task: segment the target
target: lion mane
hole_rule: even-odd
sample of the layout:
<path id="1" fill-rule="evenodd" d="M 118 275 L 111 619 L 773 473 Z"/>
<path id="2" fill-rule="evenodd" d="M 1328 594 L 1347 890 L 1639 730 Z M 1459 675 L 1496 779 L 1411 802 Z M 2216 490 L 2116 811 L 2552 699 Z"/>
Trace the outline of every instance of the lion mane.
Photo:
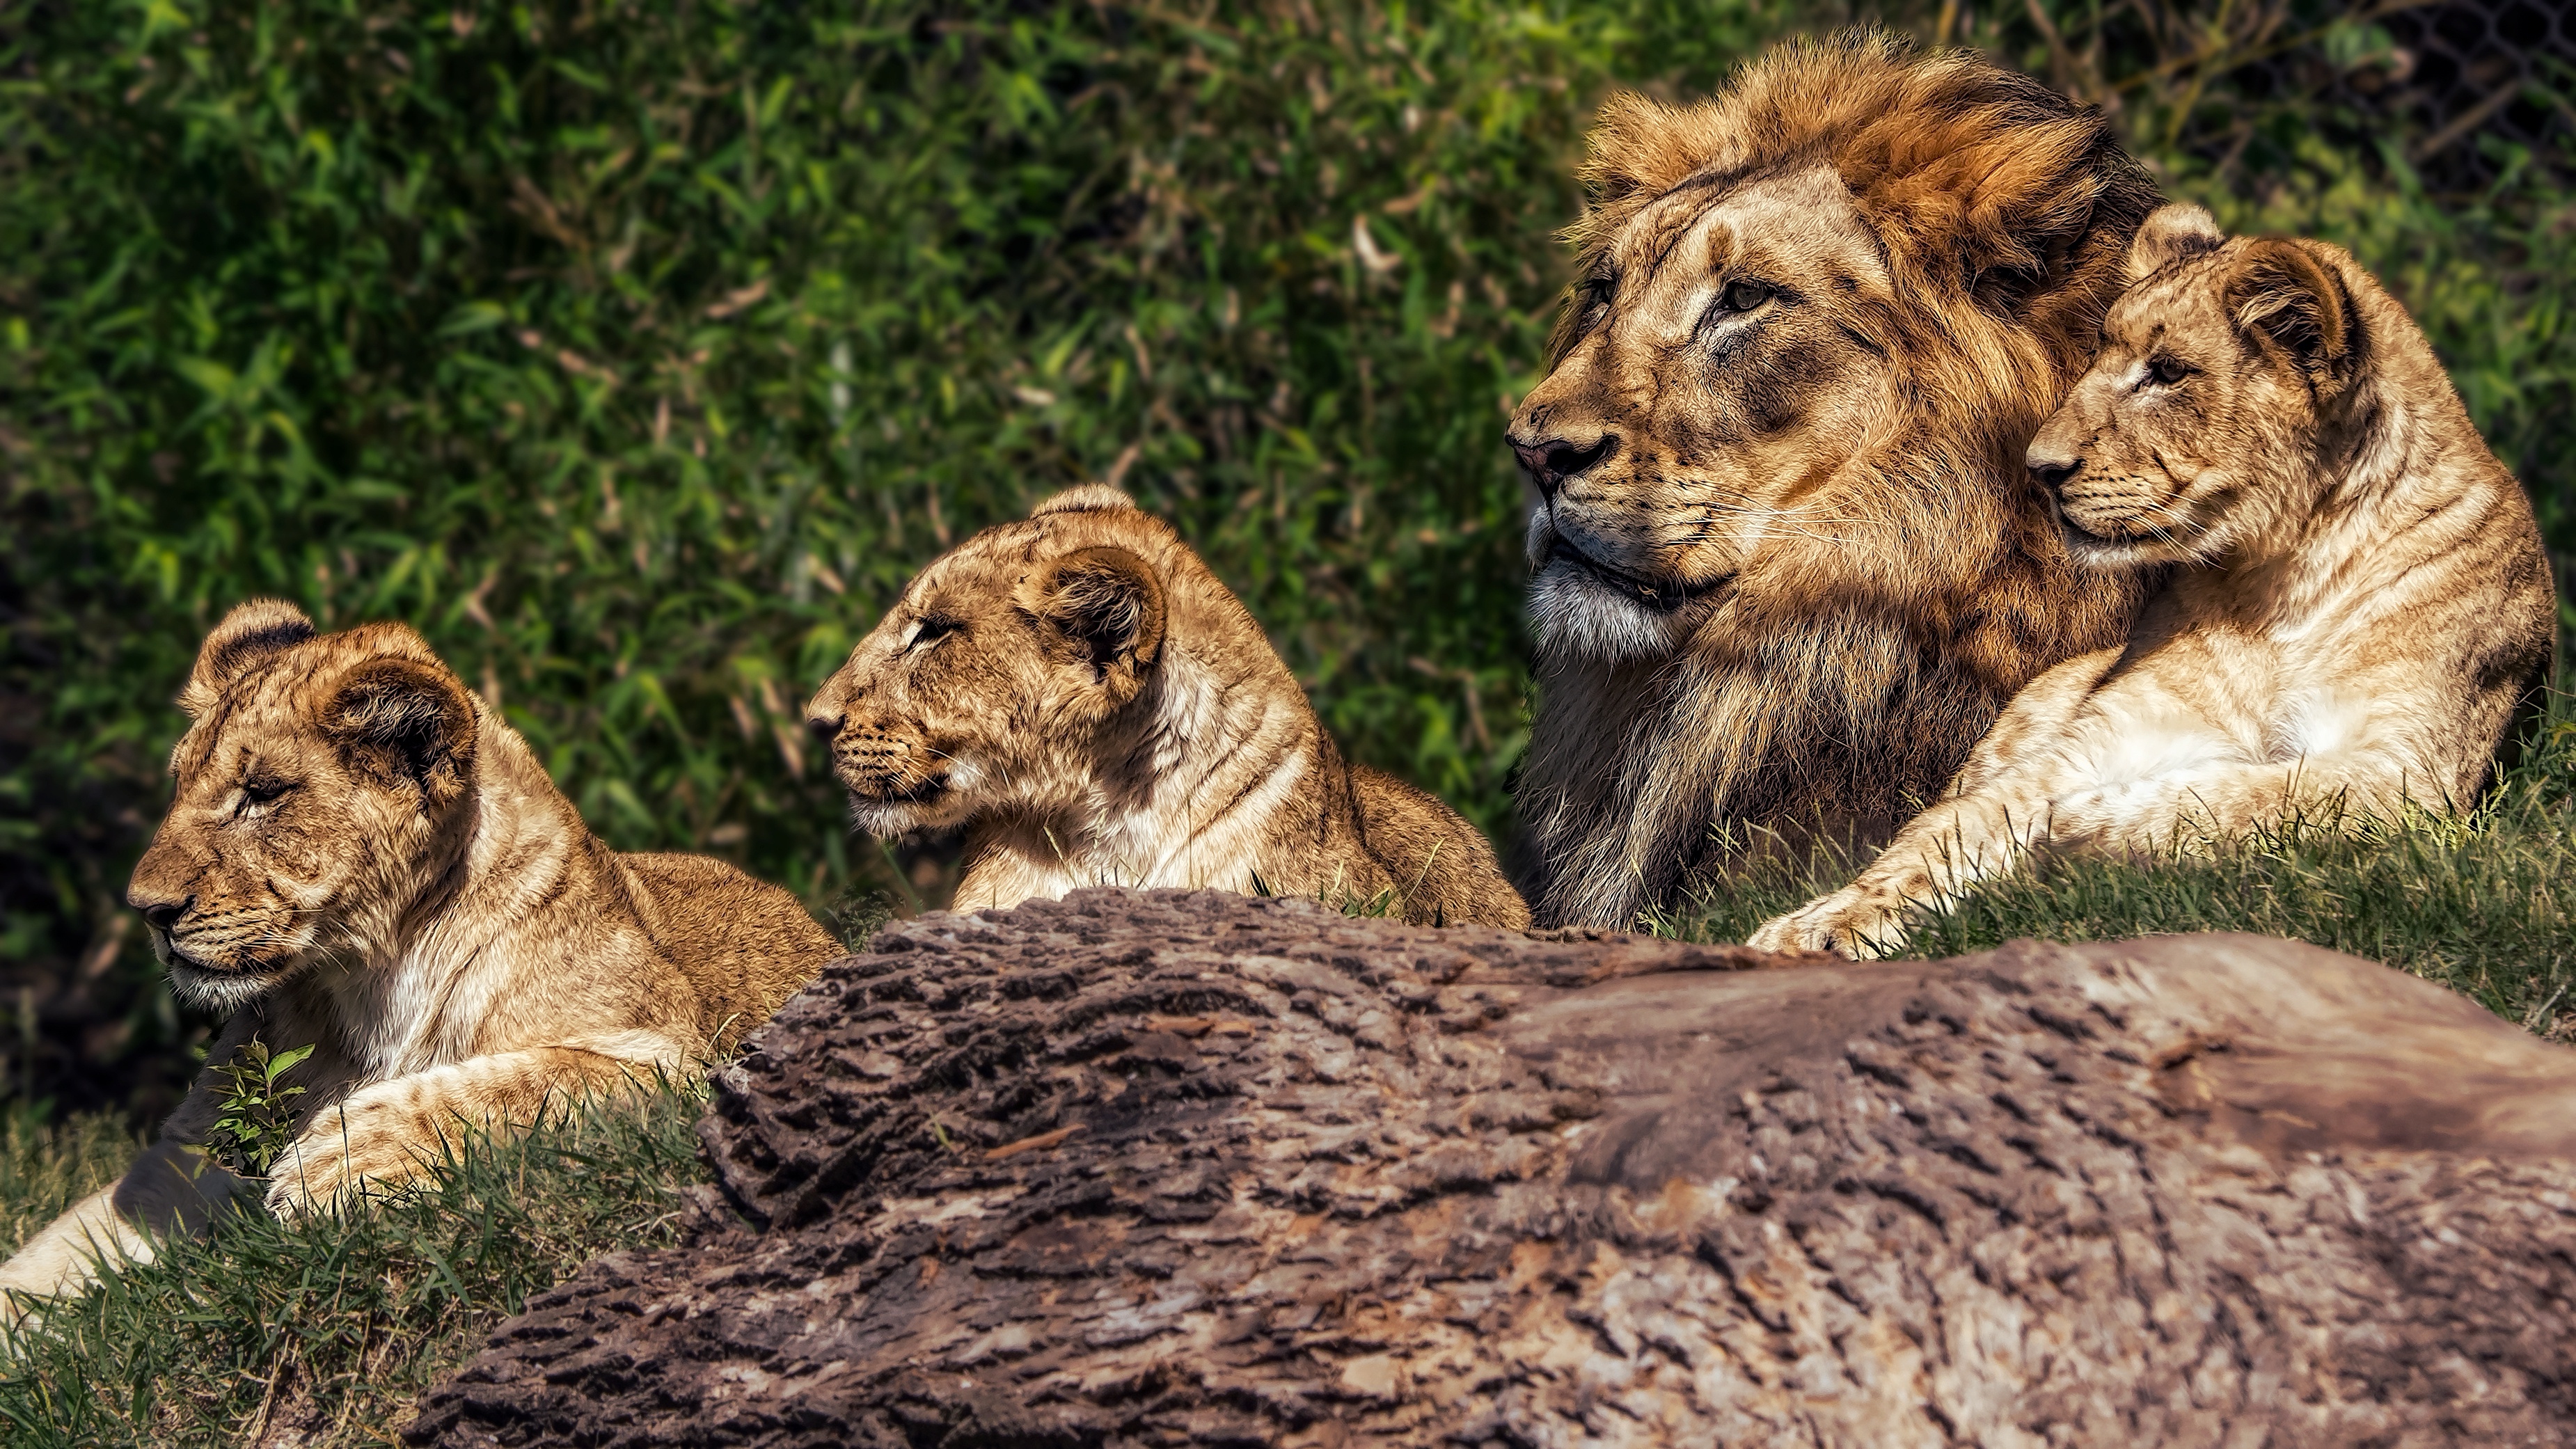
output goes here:
<path id="1" fill-rule="evenodd" d="M 2054 662 L 2119 640 L 2144 591 L 2139 576 L 2077 568 L 2021 458 L 2027 441 L 2086 363 L 2136 228 L 2160 200 L 2151 178 L 2119 149 L 2101 115 L 1962 51 L 1922 55 L 1881 32 L 1779 46 L 1710 100 L 1682 107 L 1622 94 L 1602 108 L 1583 175 L 1589 207 L 1569 232 L 1580 266 L 1551 342 L 1550 372 L 1514 415 L 1510 438 L 1542 495 L 1530 524 L 1539 698 L 1518 801 L 1537 856 L 1531 894 L 1542 922 L 1622 927 L 1747 844 L 1881 840 L 1940 788 L 2017 689 Z"/>

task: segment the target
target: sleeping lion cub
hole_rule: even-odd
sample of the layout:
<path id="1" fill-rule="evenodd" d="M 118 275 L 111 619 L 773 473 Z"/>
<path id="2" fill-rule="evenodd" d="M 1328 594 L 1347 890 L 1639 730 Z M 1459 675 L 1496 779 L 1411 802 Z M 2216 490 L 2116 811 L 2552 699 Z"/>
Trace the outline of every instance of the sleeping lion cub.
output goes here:
<path id="1" fill-rule="evenodd" d="M 316 1048 L 285 1080 L 302 1086 L 296 1136 L 267 1179 L 267 1205 L 289 1215 L 329 1204 L 361 1184 L 397 1185 L 440 1157 L 461 1123 L 492 1129 L 527 1123 L 553 1098 L 617 1092 L 690 1067 L 767 1016 L 840 950 L 788 894 L 710 858 L 612 852 L 592 835 L 517 733 L 468 690 L 409 627 L 381 623 L 321 637 L 292 605 L 260 601 L 239 606 L 207 637 L 179 703 L 193 722 L 173 752 L 176 796 L 128 891 L 182 999 L 232 1010 L 200 1078 L 151 1148 L 119 1184 L 79 1203 L 0 1267 L 0 1287 L 37 1297 L 79 1290 L 105 1256 L 149 1260 L 151 1231 L 193 1230 L 247 1184 L 196 1152 L 216 1118 L 218 1064 L 256 1037 L 272 1050 Z"/>
<path id="2" fill-rule="evenodd" d="M 973 824 L 956 909 L 995 908 L 1088 886 L 1195 887 L 1390 902 L 1410 921 L 1528 926 L 1528 910 L 1473 827 L 1433 796 L 1342 758 L 1289 671 L 1247 611 L 1173 531 L 1114 488 L 1095 484 L 1056 495 L 1023 521 L 987 529 L 927 567 L 808 705 L 809 724 L 829 745 L 859 827 L 881 836 Z"/>
<path id="3" fill-rule="evenodd" d="M 2177 565 L 2171 583 L 2141 614 L 2125 647 L 2076 658 L 2042 675 L 2017 696 L 1946 792 L 1846 888 L 1763 925 L 1752 945 L 1884 955 L 1903 942 L 1908 904 L 1945 904 L 2039 847 L 2145 855 L 2199 838 L 2238 835 L 2312 802 L 2365 818 L 2411 803 L 2443 811 L 2472 805 L 2553 654 L 2555 601 L 2533 514 L 2521 488 L 2484 445 L 2419 328 L 2343 250 L 2310 240 L 2226 239 L 2197 207 L 2168 207 L 2148 220 L 2131 254 L 2132 289 L 2110 310 L 2100 357 L 2028 448 L 2029 467 L 2056 499 L 2071 547 L 2096 566 Z"/>

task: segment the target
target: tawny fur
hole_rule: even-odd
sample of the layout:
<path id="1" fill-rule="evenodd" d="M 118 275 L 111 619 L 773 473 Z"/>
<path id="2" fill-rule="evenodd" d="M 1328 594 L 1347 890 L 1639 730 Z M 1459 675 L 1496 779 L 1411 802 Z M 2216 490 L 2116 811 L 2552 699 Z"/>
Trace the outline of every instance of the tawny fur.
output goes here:
<path id="1" fill-rule="evenodd" d="M 881 836 L 971 826 L 957 910 L 1003 907 L 1088 886 L 1205 887 L 1390 907 L 1410 921 L 1527 926 L 1529 913 L 1478 831 L 1436 798 L 1376 771 L 1347 763 L 1253 617 L 1173 531 L 1114 489 L 1097 485 L 1057 495 L 1024 521 L 988 529 L 928 566 L 809 704 L 809 724 L 827 739 L 860 827 Z"/>
<path id="2" fill-rule="evenodd" d="M 2455 812 L 2474 803 L 2553 656 L 2556 604 L 2533 512 L 2521 488 L 2485 446 L 2419 328 L 2346 252 L 2321 242 L 2224 238 L 2198 208 L 2170 207 L 2141 232 L 2130 269 L 2142 279 L 2110 312 L 2101 356 L 2029 447 L 2030 466 L 2054 488 L 2076 551 L 2103 566 L 2179 565 L 2125 644 L 2062 663 L 2016 698 L 1939 804 L 1909 825 L 1850 887 L 1764 925 L 1753 944 L 1881 955 L 1903 944 L 1909 905 L 1945 904 L 2042 847 L 2150 857 L 2284 822 L 2355 823 L 2413 808 Z"/>
<path id="3" fill-rule="evenodd" d="M 2144 590 L 2127 573 L 2076 568 L 2021 464 L 2021 447 L 2083 366 L 2133 230 L 2156 204 L 2153 183 L 2118 149 L 2100 115 L 1963 52 L 1917 57 L 1881 34 L 1776 48 L 1712 100 L 1683 108 L 1625 95 L 1603 108 L 1585 175 L 1593 202 L 1573 232 L 1583 271 L 1557 327 L 1552 372 L 1523 400 L 1509 433 L 1540 492 L 1528 539 L 1538 656 L 1538 712 L 1518 799 L 1539 856 L 1534 902 L 1542 922 L 1625 926 L 1718 858 L 1719 841 L 1814 832 L 1880 840 L 1934 795 L 2012 694 L 2051 664 L 2120 639 Z"/>
<path id="4" fill-rule="evenodd" d="M 260 601 L 238 607 L 208 636 L 180 702 L 193 721 L 173 753 L 176 797 L 128 890 L 182 999 L 232 1009 L 210 1052 L 221 1063 L 256 1036 L 272 1050 L 317 1048 L 285 1081 L 302 1087 L 294 1140 L 268 1180 L 269 1207 L 293 1215 L 414 1178 L 468 1127 L 493 1131 L 530 1123 L 549 1103 L 620 1092 L 691 1069 L 769 1015 L 840 949 L 788 893 L 707 857 L 614 853 L 593 836 L 515 731 L 471 693 L 410 628 L 376 624 L 321 637 L 292 605 Z M 151 1258 L 151 1238 L 115 1211 L 112 1188 L 81 1202 L 0 1266 L 0 1288 L 38 1296 L 78 1291 L 107 1257 Z M 216 1077 L 209 1069 L 163 1127 L 164 1142 L 201 1143 L 216 1115 Z"/>

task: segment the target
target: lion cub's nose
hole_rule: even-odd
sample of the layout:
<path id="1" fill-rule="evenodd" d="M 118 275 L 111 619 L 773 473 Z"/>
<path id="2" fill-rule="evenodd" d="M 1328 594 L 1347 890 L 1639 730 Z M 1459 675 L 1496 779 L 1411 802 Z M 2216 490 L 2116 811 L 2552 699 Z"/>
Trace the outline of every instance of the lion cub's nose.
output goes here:
<path id="1" fill-rule="evenodd" d="M 818 739 L 828 744 L 836 738 L 844 722 L 844 717 L 836 714 L 812 713 L 807 716 L 806 723 L 809 731 Z"/>
<path id="2" fill-rule="evenodd" d="M 131 901 L 141 912 L 150 927 L 167 933 L 193 904 L 193 895 L 176 901 L 161 899 L 137 900 Z"/>

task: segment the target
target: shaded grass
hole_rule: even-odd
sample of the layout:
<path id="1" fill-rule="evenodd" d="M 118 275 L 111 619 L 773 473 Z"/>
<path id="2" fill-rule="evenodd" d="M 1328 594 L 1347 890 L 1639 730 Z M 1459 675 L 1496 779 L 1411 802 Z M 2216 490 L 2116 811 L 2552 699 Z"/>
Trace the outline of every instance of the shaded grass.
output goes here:
<path id="1" fill-rule="evenodd" d="M 11 1252 L 73 1203 L 116 1180 L 144 1143 L 123 1118 L 102 1114 L 81 1115 L 59 1125 L 43 1125 L 31 1112 L 17 1111 L 0 1120 L 0 1241 Z"/>
<path id="2" fill-rule="evenodd" d="M 2304 822 L 2144 864 L 2056 856 L 1995 882 L 1948 910 L 1919 914 L 1903 956 L 1930 959 L 1987 949 L 2014 938 L 2083 941 L 2202 931 L 2243 931 L 2295 938 L 2393 965 L 2471 996 L 2500 1015 L 2556 1037 L 2576 1026 L 2576 936 L 2564 883 L 2576 877 L 2576 723 L 2561 707 L 2527 756 L 2468 818 L 2416 816 L 2344 832 L 2323 821 Z M 1740 941 L 1765 919 L 1848 882 L 1858 862 L 1843 852 L 1820 848 L 1801 858 L 1758 859 L 1702 889 L 1685 907 L 1647 922 L 1657 932 L 1697 940 Z"/>
<path id="3" fill-rule="evenodd" d="M 0 1423 L 11 1446 L 118 1444 L 393 1443 L 421 1391 L 470 1355 L 496 1323 L 595 1254 L 676 1242 L 690 1186 L 705 1181 L 691 1128 L 705 1101 L 702 1087 L 663 1087 L 643 1103 L 568 1109 L 521 1138 L 471 1141 L 425 1188 L 346 1213 L 288 1225 L 263 1216 L 235 1219 L 207 1241 L 177 1243 L 153 1265 L 126 1269 L 13 1341 L 14 1361 L 0 1364 Z M 0 1177 L 0 1212 L 14 1245 L 87 1184 L 104 1181 L 135 1144 L 95 1118 L 51 1134 L 9 1135 Z"/>

